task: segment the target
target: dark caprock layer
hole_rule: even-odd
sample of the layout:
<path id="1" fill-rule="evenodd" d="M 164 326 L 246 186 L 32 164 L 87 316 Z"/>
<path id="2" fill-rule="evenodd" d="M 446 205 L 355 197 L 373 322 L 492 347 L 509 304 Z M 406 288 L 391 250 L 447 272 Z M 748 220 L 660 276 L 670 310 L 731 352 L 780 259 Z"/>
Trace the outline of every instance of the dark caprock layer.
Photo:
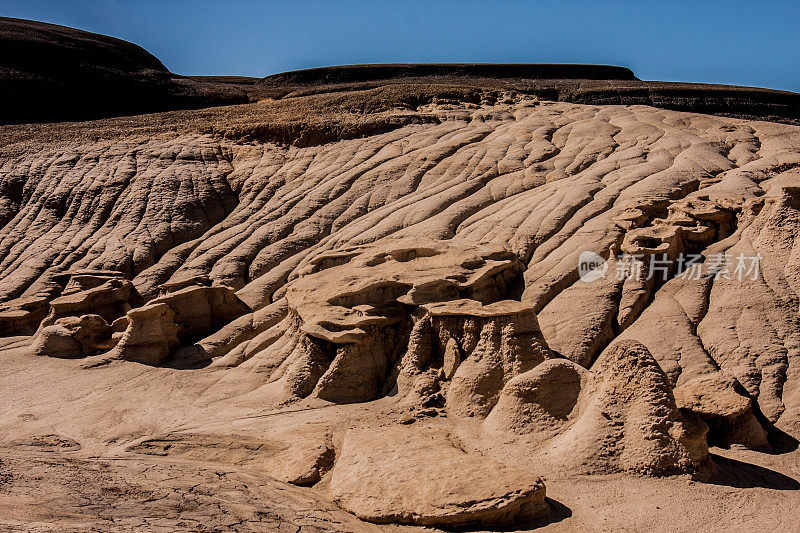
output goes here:
<path id="1" fill-rule="evenodd" d="M 598 80 L 637 80 L 632 71 L 626 67 L 583 64 L 536 64 L 518 63 L 512 64 L 490 63 L 473 64 L 463 63 L 446 64 L 424 63 L 414 64 L 371 64 L 334 66 L 291 71 L 268 76 L 262 81 L 267 84 L 318 84 L 347 83 L 395 79 L 430 77 L 458 78 L 529 79 L 575 79 Z"/>
<path id="2" fill-rule="evenodd" d="M 389 64 L 385 65 L 356 65 L 325 67 L 281 73 L 265 77 L 250 90 L 255 94 L 277 98 L 328 92 L 359 90 L 385 85 L 408 84 L 425 84 L 452 85 L 474 88 L 518 91 L 549 100 L 598 105 L 646 105 L 675 110 L 795 123 L 800 122 L 800 94 L 761 88 L 695 83 L 644 81 L 637 78 L 629 68 L 615 66 L 552 64 Z"/>

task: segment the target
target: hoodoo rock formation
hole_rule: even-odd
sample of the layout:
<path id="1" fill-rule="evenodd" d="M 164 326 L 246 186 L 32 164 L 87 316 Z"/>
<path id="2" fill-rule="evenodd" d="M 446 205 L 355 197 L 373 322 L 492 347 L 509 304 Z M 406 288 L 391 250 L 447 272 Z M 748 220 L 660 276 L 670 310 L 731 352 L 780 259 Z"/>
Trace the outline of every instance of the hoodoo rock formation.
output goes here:
<path id="1" fill-rule="evenodd" d="M 575 81 L 562 66 L 392 66 L 305 71 L 252 83 L 251 91 L 286 91 L 272 99 L 241 105 L 58 125 L 4 126 L 0 137 L 0 529 L 32 521 L 79 529 L 105 519 L 104 527 L 263 530 L 266 525 L 377 532 L 384 527 L 502 528 L 651 529 L 670 519 L 681 530 L 726 528 L 726 512 L 745 518 L 759 511 L 785 517 L 799 503 L 800 357 L 800 131 L 796 96 L 728 109 L 730 115 L 779 115 L 774 122 L 689 113 L 722 111 L 700 107 L 679 111 L 624 101 L 560 102 L 502 79 L 530 76 L 531 82 L 569 88 L 641 83 L 626 69 L 582 68 L 589 80 Z M 147 52 L 104 38 L 64 33 L 93 58 L 172 76 Z M 122 508 L 107 503 L 114 490 L 125 494 Z M 725 107 L 716 88 L 704 105 Z M 686 505 L 703 505 L 702 517 L 683 512 Z M 582 267 L 586 253 L 595 261 L 589 277 Z M 449 77 L 421 83 L 446 67 Z M 45 503 L 35 479 L 49 483 Z M 739 511 L 724 503 L 735 494 Z"/>

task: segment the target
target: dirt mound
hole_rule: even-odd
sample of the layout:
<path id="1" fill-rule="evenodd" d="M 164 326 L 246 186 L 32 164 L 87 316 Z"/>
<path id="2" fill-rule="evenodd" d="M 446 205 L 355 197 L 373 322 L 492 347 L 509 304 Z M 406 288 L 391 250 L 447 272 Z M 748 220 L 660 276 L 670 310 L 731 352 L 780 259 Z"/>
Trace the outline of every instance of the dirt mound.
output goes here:
<path id="1" fill-rule="evenodd" d="M 555 464 L 557 469 L 593 473 L 624 472 L 651 475 L 661 475 L 696 471 L 707 462 L 706 427 L 694 413 L 679 411 L 666 376 L 644 346 L 636 342 L 624 341 L 614 345 L 589 371 L 567 360 L 552 359 L 511 380 L 502 391 L 497 405 L 484 422 L 484 430 L 491 435 L 519 435 L 523 438 L 517 443 L 506 438 L 507 445 L 535 464 Z"/>

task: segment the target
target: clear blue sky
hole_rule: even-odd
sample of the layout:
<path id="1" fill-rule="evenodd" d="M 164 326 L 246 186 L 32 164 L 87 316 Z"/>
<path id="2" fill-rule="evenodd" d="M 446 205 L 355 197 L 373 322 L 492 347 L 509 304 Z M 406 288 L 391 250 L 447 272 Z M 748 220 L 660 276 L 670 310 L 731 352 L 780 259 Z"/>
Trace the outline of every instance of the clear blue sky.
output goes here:
<path id="1" fill-rule="evenodd" d="M 630 67 L 641 79 L 707 82 L 769 87 L 800 92 L 800 0 L 724 1 L 635 1 L 631 0 L 526 2 L 520 1 L 349 1 L 123 0 L 0 0 L 0 14 L 56 23 L 123 38 L 143 46 L 158 57 L 170 70 L 182 74 L 231 74 L 257 76 L 294 69 L 337 64 L 403 62 L 558 62 L 618 64 Z"/>

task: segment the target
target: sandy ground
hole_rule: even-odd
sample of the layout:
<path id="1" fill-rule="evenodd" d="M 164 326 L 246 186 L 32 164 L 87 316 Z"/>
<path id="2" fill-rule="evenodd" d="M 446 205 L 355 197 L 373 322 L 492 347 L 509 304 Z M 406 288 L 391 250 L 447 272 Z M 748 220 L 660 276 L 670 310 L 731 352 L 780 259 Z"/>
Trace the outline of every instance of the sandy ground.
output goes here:
<path id="1" fill-rule="evenodd" d="M 313 424 L 323 411 L 326 418 L 337 420 L 342 431 L 351 422 L 378 411 L 358 406 L 320 406 L 283 413 L 266 413 L 255 401 L 201 403 L 204 389 L 217 378 L 211 370 L 180 371 L 123 362 L 92 369 L 81 369 L 81 361 L 43 358 L 30 355 L 24 338 L 6 339 L 0 353 L 0 375 L 2 440 L 0 446 L 0 529 L 12 531 L 114 531 L 135 530 L 168 531 L 368 531 L 413 529 L 367 524 L 340 509 L 330 500 L 325 479 L 314 488 L 301 488 L 274 480 L 254 461 L 235 454 L 233 447 L 209 460 L 188 455 L 146 455 L 125 450 L 145 437 L 181 431 L 197 434 L 274 435 L 299 424 Z M 520 530 L 561 531 L 757 531 L 798 531 L 800 524 L 789 510 L 800 504 L 800 451 L 771 455 L 740 449 L 712 449 L 716 469 L 704 483 L 684 476 L 656 479 L 616 475 L 571 477 L 545 476 L 552 514 L 535 522 L 519 526 Z"/>

